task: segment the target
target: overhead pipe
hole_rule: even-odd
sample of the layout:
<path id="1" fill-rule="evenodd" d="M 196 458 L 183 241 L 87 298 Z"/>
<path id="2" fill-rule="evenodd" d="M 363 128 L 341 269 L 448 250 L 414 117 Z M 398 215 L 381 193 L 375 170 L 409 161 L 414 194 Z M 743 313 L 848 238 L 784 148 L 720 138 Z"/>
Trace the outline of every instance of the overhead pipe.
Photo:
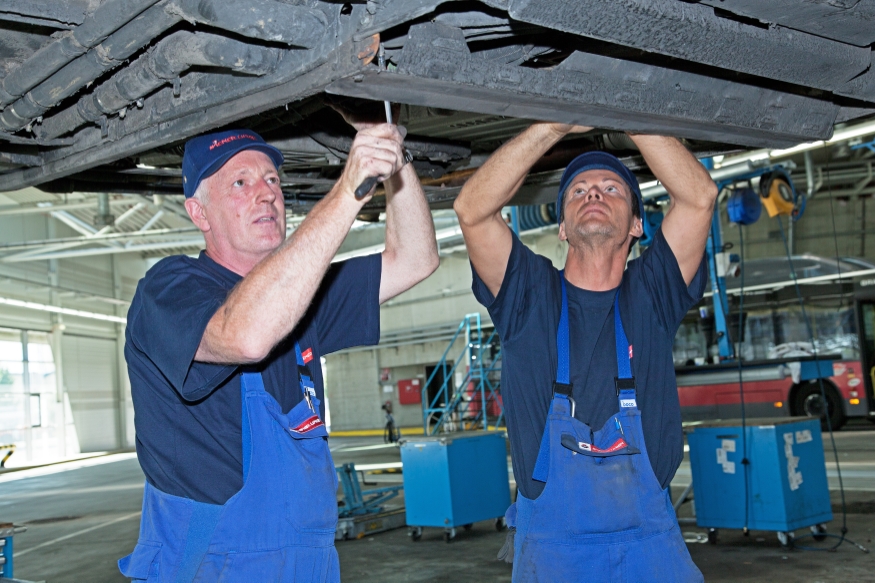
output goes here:
<path id="1" fill-rule="evenodd" d="M 712 169 L 708 171 L 712 179 L 716 182 L 746 173 L 753 170 L 757 167 L 762 165 L 766 162 L 757 163 L 756 161 L 746 160 L 744 162 L 730 166 L 717 169 Z M 647 200 L 665 195 L 667 191 L 661 182 L 657 182 L 656 184 L 644 186 L 641 189 L 642 199 Z"/>
<path id="2" fill-rule="evenodd" d="M 102 41 L 133 18 L 156 3 L 159 0 L 107 0 L 96 10 L 85 18 L 81 25 L 68 32 L 61 33 L 56 39 L 40 48 L 2 80 L 0 84 L 0 108 L 10 104 L 63 67 Z"/>
<path id="3" fill-rule="evenodd" d="M 181 31 L 169 36 L 109 80 L 68 108 L 46 119 L 39 125 L 34 127 L 34 132 L 40 139 L 51 139 L 74 130 L 86 123 L 97 122 L 106 115 L 124 113 L 125 108 L 164 85 L 169 84 L 188 68 L 198 65 L 225 68 L 236 72 L 260 76 L 273 72 L 280 58 L 282 50 L 252 45 L 219 35 Z"/>
<path id="4" fill-rule="evenodd" d="M 25 127 L 58 103 L 74 94 L 109 70 L 116 67 L 160 34 L 181 20 L 181 15 L 165 12 L 166 3 L 162 3 L 154 6 L 121 28 L 86 54 L 73 61 L 34 88 L 14 103 L 6 108 L 0 116 L 0 127 L 9 131 L 17 131 Z"/>
<path id="5" fill-rule="evenodd" d="M 214 27 L 252 38 L 306 48 L 313 48 L 323 37 L 327 25 L 324 13 L 315 9 L 287 4 L 281 0 L 251 0 L 245 9 L 222 0 L 166 0 L 141 13 L 138 17 L 120 28 L 100 44 L 54 73 L 5 109 L 0 116 L 0 128 L 10 131 L 17 131 L 25 127 L 61 101 L 73 95 L 106 72 L 116 67 L 170 27 L 182 20 Z"/>

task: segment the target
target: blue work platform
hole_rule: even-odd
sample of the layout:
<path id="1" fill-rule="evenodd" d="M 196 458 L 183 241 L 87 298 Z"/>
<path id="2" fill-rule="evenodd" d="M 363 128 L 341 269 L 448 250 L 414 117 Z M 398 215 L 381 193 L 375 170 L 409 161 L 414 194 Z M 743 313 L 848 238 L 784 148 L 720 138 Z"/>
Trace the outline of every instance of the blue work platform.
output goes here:
<path id="1" fill-rule="evenodd" d="M 725 528 L 776 531 L 782 543 L 791 544 L 794 530 L 810 527 L 816 535 L 826 531 L 822 524 L 833 520 L 819 420 L 803 417 L 787 418 L 749 419 L 743 434 L 741 420 L 726 420 L 686 425 L 695 495 L 696 524 L 709 529 Z M 744 457 L 749 461 L 745 471 Z"/>
<path id="2" fill-rule="evenodd" d="M 502 431 L 467 431 L 435 436 L 404 438 L 401 442 L 406 513 L 406 518 L 413 541 L 418 540 L 424 527 L 443 527 L 447 543 L 455 537 L 457 526 L 468 528 L 475 522 L 494 518 L 497 529 L 504 528 L 503 516 L 510 504 L 510 493 L 507 462 L 506 434 Z"/>

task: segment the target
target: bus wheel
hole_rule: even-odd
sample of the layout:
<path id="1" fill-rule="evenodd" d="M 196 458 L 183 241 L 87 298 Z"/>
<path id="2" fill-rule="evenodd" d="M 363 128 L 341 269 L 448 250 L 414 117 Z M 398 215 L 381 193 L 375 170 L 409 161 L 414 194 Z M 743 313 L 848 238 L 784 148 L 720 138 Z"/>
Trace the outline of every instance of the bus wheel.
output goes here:
<path id="1" fill-rule="evenodd" d="M 817 417 L 821 419 L 821 429 L 827 431 L 827 425 L 825 415 L 828 410 L 829 424 L 834 431 L 839 429 L 844 425 L 846 418 L 843 411 L 841 399 L 837 390 L 831 382 L 824 380 L 824 391 L 827 403 L 824 405 L 819 382 L 813 379 L 799 388 L 794 398 L 793 414 L 811 417 Z"/>

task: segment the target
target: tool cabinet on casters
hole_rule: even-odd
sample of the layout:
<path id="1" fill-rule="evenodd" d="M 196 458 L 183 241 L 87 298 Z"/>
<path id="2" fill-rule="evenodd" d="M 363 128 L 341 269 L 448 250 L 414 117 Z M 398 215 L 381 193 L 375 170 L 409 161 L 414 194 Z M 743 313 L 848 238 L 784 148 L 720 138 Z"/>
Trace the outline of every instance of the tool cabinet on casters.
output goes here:
<path id="1" fill-rule="evenodd" d="M 444 538 L 448 542 L 454 538 L 458 527 L 469 528 L 475 522 L 493 519 L 498 530 L 504 527 L 504 514 L 510 504 L 510 493 L 507 463 L 506 434 L 502 431 L 467 431 L 436 436 L 405 438 L 401 441 L 406 517 L 410 535 L 415 542 L 421 537 L 423 527 L 435 527 L 444 529 Z"/>
<path id="2" fill-rule="evenodd" d="M 826 532 L 825 523 L 833 520 L 819 420 L 803 417 L 770 419 L 748 419 L 745 430 L 748 465 L 747 476 L 747 492 L 745 492 L 744 444 L 741 420 L 727 420 L 688 425 L 685 429 L 689 446 L 694 489 L 696 522 L 699 527 L 710 528 L 709 541 L 716 542 L 717 529 L 726 528 L 776 531 L 782 544 L 792 546 L 794 530 L 810 528 L 818 539 Z"/>

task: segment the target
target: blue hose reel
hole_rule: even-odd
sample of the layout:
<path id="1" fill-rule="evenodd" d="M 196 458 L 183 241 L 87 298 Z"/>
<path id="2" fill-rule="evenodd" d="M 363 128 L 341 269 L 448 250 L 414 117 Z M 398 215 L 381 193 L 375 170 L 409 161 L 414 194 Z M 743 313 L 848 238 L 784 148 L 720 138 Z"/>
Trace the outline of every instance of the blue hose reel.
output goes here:
<path id="1" fill-rule="evenodd" d="M 727 205 L 727 209 L 729 220 L 734 223 L 744 225 L 749 225 L 754 223 L 760 218 L 762 211 L 762 204 L 760 200 L 760 195 L 751 188 L 741 188 L 733 191 L 728 200 Z"/>

